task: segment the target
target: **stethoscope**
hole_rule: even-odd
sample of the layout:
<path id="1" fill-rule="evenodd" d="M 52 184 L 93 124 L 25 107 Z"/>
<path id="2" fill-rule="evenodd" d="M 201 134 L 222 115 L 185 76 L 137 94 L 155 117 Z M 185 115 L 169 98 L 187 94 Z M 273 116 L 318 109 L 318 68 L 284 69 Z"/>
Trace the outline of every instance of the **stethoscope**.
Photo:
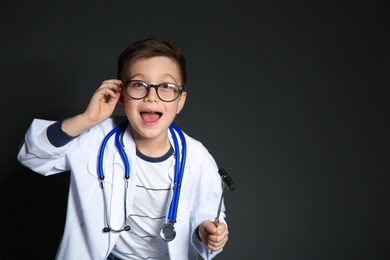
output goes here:
<path id="1" fill-rule="evenodd" d="M 103 140 L 99 153 L 98 164 L 98 173 L 100 181 L 100 185 L 103 192 L 104 201 L 105 221 L 107 225 L 103 228 L 103 232 L 115 232 L 130 231 L 130 226 L 126 225 L 127 215 L 127 197 L 128 181 L 130 177 L 130 163 L 122 145 L 120 139 L 121 134 L 126 130 L 129 122 L 127 120 L 122 123 L 110 131 Z M 115 133 L 115 144 L 118 150 L 124 165 L 125 188 L 124 197 L 124 221 L 122 227 L 119 229 L 115 229 L 110 226 L 109 222 L 107 200 L 106 191 L 105 193 L 104 184 L 103 159 L 105 149 L 108 141 Z M 169 127 L 170 132 L 173 140 L 175 152 L 175 162 L 174 177 L 173 194 L 169 209 L 167 223 L 163 224 L 160 230 L 160 236 L 163 240 L 168 242 L 174 240 L 176 233 L 174 226 L 176 222 L 177 216 L 178 205 L 180 194 L 182 180 L 185 166 L 187 148 L 186 145 L 186 141 L 183 133 L 179 127 L 172 123 Z M 175 132 L 178 134 L 181 140 L 182 149 L 181 158 L 180 162 L 179 145 Z"/>

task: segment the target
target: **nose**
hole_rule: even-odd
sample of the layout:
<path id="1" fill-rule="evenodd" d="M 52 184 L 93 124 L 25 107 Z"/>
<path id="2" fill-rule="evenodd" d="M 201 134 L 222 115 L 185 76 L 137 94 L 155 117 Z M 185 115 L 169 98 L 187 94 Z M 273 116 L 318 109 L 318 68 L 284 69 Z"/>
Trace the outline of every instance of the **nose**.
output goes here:
<path id="1" fill-rule="evenodd" d="M 159 98 L 157 94 L 157 90 L 156 85 L 150 85 L 149 91 L 148 92 L 144 99 L 146 100 L 144 101 L 153 101 L 151 102 L 159 100 Z"/>

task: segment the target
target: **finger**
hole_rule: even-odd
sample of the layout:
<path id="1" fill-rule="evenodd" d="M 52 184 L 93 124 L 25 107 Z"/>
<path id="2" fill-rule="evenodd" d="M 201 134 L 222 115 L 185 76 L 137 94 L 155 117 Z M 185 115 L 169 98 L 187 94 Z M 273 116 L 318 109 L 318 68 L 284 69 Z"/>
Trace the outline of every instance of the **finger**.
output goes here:
<path id="1" fill-rule="evenodd" d="M 96 93 L 104 94 L 105 95 L 110 94 L 114 94 L 115 97 L 115 93 L 120 92 L 122 88 L 121 89 L 121 84 L 115 84 L 110 82 L 106 82 L 100 86 L 95 92 Z"/>
<path id="2" fill-rule="evenodd" d="M 112 88 L 104 87 L 106 88 L 101 88 L 95 91 L 95 95 L 99 95 L 99 99 L 105 99 L 106 103 L 107 102 L 112 98 L 116 98 L 117 96 L 118 91 L 114 90 L 116 89 L 110 89 Z"/>
<path id="3" fill-rule="evenodd" d="M 217 251 L 224 247 L 227 242 L 228 238 L 229 237 L 225 236 L 223 237 L 219 237 L 216 241 L 210 240 L 208 240 L 208 248 L 213 251 Z"/>
<path id="4" fill-rule="evenodd" d="M 227 231 L 227 227 L 225 223 L 219 223 L 221 224 L 217 226 L 217 234 L 222 234 Z"/>
<path id="5" fill-rule="evenodd" d="M 214 222 L 213 223 L 212 221 L 213 225 L 209 225 L 208 228 L 208 233 L 209 231 L 210 235 L 214 235 L 217 236 L 223 234 L 226 230 L 226 224 L 221 222 L 222 223 L 220 223 L 216 226 Z"/>
<path id="6" fill-rule="evenodd" d="M 210 243 L 214 245 L 214 246 L 218 246 L 222 244 L 222 243 L 226 243 L 226 242 L 228 238 L 229 231 L 226 228 L 218 230 L 217 234 L 210 234 L 208 237 L 208 243 Z"/>
<path id="7" fill-rule="evenodd" d="M 103 81 L 97 90 L 97 91 L 101 89 L 108 88 L 117 90 L 121 87 L 122 81 L 120 80 L 113 79 L 111 80 L 107 80 Z"/>
<path id="8" fill-rule="evenodd" d="M 114 92 L 120 92 L 121 88 L 121 86 L 119 85 L 107 83 L 102 85 L 95 91 L 95 93 L 100 91 L 102 90 L 106 90 L 108 89 Z"/>
<path id="9" fill-rule="evenodd" d="M 226 232 L 219 235 L 209 235 L 208 238 L 208 242 L 211 243 L 218 244 L 225 240 L 227 237 L 227 232 Z"/>
<path id="10" fill-rule="evenodd" d="M 106 84 L 110 84 L 121 85 L 122 83 L 122 81 L 117 79 L 110 79 L 108 80 L 104 80 L 101 85 Z"/>

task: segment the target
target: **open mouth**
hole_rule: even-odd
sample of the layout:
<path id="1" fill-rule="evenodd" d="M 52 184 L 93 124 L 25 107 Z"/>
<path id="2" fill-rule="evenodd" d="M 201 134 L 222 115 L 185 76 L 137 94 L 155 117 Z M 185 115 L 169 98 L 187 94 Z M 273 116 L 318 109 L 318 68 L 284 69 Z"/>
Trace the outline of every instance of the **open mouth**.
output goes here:
<path id="1" fill-rule="evenodd" d="M 154 112 L 140 112 L 142 120 L 147 124 L 150 124 L 156 122 L 162 115 L 162 113 L 160 112 L 156 112 L 152 111 Z"/>

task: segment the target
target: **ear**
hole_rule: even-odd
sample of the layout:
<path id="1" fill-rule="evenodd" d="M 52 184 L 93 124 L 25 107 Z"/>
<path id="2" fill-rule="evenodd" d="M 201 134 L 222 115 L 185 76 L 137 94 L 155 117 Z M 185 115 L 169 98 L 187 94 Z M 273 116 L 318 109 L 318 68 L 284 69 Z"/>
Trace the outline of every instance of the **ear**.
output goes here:
<path id="1" fill-rule="evenodd" d="M 118 103 L 118 104 L 123 111 L 125 107 L 124 102 L 125 104 L 124 99 L 125 97 L 124 96 L 122 92 L 119 98 Z"/>
<path id="2" fill-rule="evenodd" d="M 178 100 L 177 114 L 179 114 L 184 106 L 186 100 L 187 92 L 183 91 L 179 97 Z"/>

